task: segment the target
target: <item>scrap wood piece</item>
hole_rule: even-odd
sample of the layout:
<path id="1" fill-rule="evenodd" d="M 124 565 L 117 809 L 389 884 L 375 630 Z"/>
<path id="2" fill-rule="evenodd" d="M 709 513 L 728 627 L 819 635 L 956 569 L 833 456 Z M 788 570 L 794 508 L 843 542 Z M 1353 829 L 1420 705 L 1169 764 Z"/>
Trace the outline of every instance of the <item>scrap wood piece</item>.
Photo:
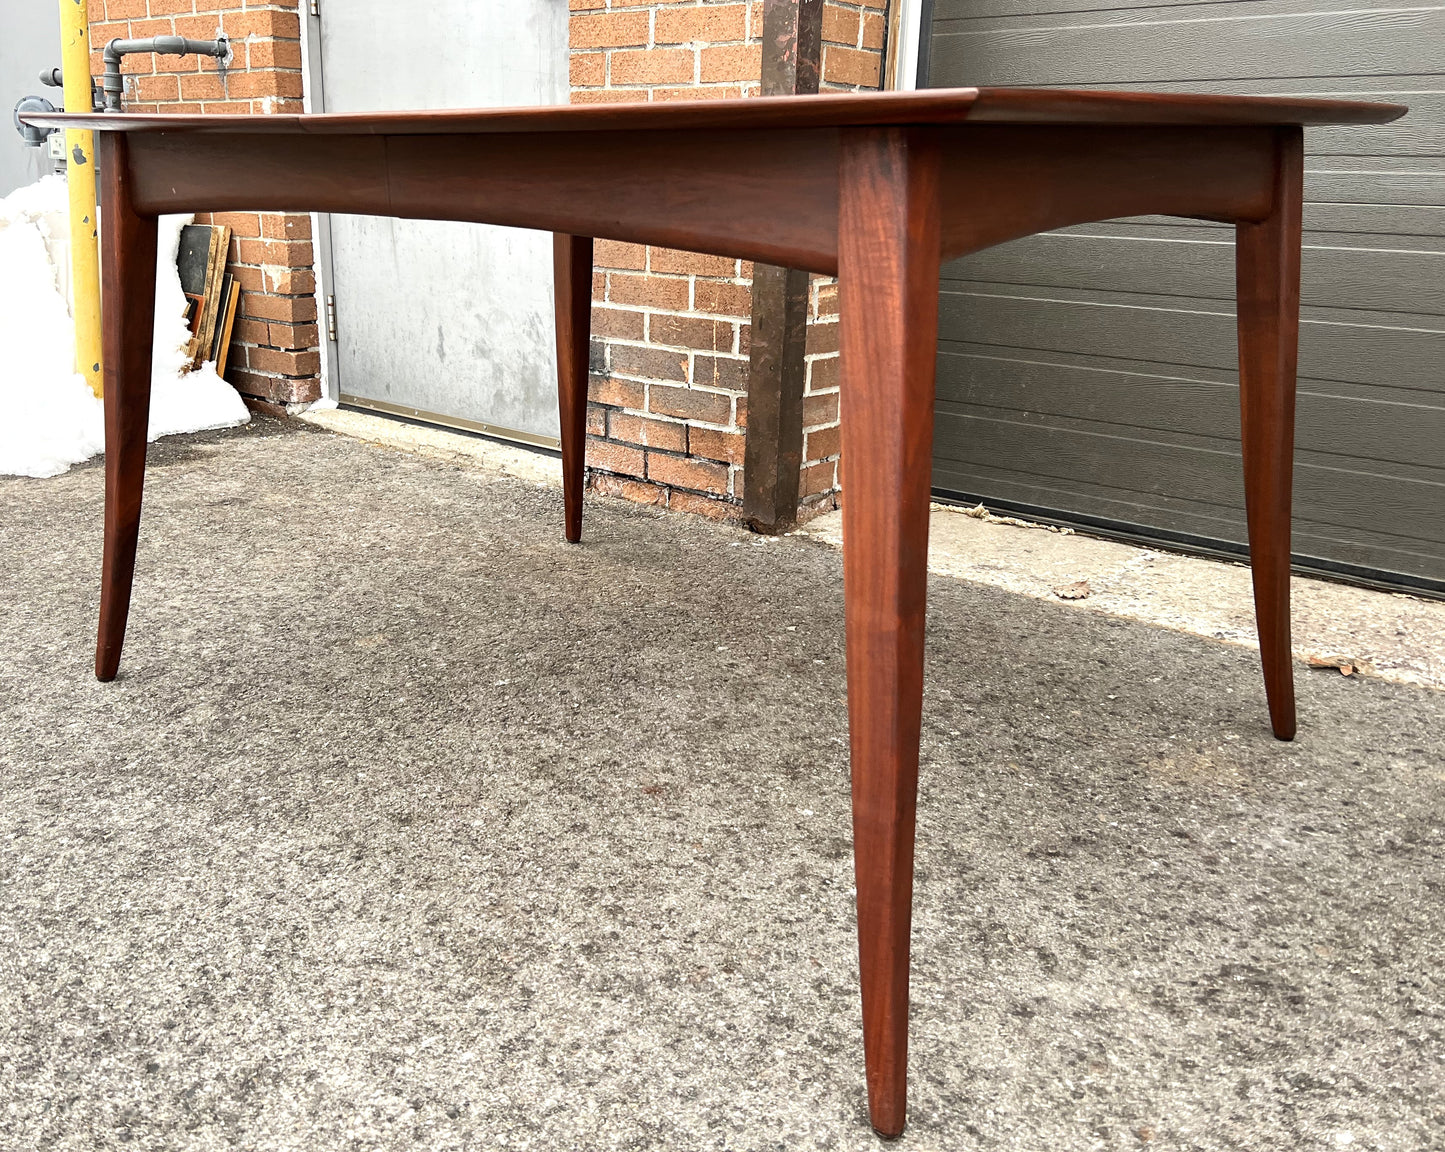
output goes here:
<path id="1" fill-rule="evenodd" d="M 1002 524 L 1024 528 L 1045 530 L 1056 534 L 1067 535 L 1075 534 L 1075 530 L 1066 526 L 1041 523 L 1008 516 L 1001 516 L 990 512 L 983 503 L 970 507 L 961 507 L 957 505 L 935 503 L 930 504 L 931 509 L 961 514 L 991 524 Z"/>
<path id="2" fill-rule="evenodd" d="M 214 362 L 217 375 L 223 375 L 229 358 L 229 352 L 241 291 L 240 285 L 231 274 L 226 274 L 224 278 L 220 310 L 217 321 L 216 331 L 211 345 L 209 359 Z"/>
<path id="3" fill-rule="evenodd" d="M 1356 671 L 1358 662 L 1349 658 L 1320 656 L 1316 654 L 1311 654 L 1306 657 L 1306 664 L 1313 669 L 1325 669 L 1338 670 L 1343 676 L 1352 676 Z"/>
<path id="4" fill-rule="evenodd" d="M 229 226 L 214 225 L 210 227 L 209 247 L 205 291 L 205 306 L 200 321 L 193 366 L 198 367 L 201 362 L 209 357 L 221 308 L 225 275 L 225 268 L 231 233 Z"/>
<path id="5" fill-rule="evenodd" d="M 198 350 L 200 326 L 205 307 L 205 291 L 211 240 L 208 226 L 190 224 L 181 229 L 177 250 L 176 263 L 181 286 L 187 300 L 187 323 L 193 336 L 187 347 L 187 357 L 193 360 Z"/>
<path id="6" fill-rule="evenodd" d="M 190 224 L 182 228 L 178 244 L 176 262 L 182 288 L 187 298 L 187 323 L 192 335 L 186 350 L 190 368 L 194 370 L 205 360 L 214 358 L 213 350 L 219 326 L 225 323 L 226 286 L 230 279 L 225 270 L 231 234 L 229 226 Z"/>

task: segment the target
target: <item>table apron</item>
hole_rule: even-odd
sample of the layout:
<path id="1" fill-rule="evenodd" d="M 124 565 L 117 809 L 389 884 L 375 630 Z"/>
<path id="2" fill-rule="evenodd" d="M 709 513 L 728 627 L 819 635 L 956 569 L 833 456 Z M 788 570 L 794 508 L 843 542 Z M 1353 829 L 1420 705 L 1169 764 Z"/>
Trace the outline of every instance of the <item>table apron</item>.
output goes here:
<path id="1" fill-rule="evenodd" d="M 879 133 L 904 135 L 913 146 L 940 149 L 941 260 L 1054 228 L 1125 216 L 1159 214 L 1234 222 L 1262 220 L 1270 213 L 1278 133 L 1292 129 L 1269 126 L 1148 126 L 968 124 L 942 127 L 427 135 L 134 132 L 127 139 L 136 210 L 146 213 L 253 210 L 335 212 L 490 223 L 737 257 L 829 275 L 837 272 L 840 157 L 850 141 Z"/>
<path id="2" fill-rule="evenodd" d="M 1137 215 L 1165 215 L 1233 222 L 1263 220 L 1273 208 L 1274 169 L 1280 132 L 1297 132 L 1296 127 L 1212 127 L 973 125 L 940 130 L 942 206 L 942 259 L 947 260 L 1006 241 L 1070 225 Z"/>
<path id="3" fill-rule="evenodd" d="M 828 129 L 684 132 L 616 132 L 383 136 L 144 132 L 127 134 L 136 208 L 147 213 L 250 210 L 335 212 L 468 221 L 536 229 L 753 259 L 827 274 L 836 270 L 839 132 Z"/>

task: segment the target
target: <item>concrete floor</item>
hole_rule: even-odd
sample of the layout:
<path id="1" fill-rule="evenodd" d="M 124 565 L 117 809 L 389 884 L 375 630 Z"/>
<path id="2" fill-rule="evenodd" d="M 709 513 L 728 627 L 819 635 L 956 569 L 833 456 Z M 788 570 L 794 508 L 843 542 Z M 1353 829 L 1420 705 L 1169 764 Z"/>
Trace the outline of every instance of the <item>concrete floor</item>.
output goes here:
<path id="1" fill-rule="evenodd" d="M 102 473 L 95 465 L 49 481 L 0 480 L 0 1149 L 867 1149 L 852 931 L 840 563 L 836 550 L 803 538 L 769 544 L 712 522 L 591 500 L 583 547 L 562 544 L 558 493 L 546 484 L 263 420 L 243 430 L 164 441 L 154 449 L 129 647 L 117 683 L 91 678 Z M 942 576 L 932 583 L 920 818 L 909 1149 L 1419 1149 L 1445 1147 L 1445 867 L 1445 694 L 1377 678 L 1301 676 L 1301 739 L 1284 746 L 1268 736 L 1255 655 L 1239 647 Z"/>
<path id="2" fill-rule="evenodd" d="M 930 518 L 929 565 L 932 572 L 1068 605 L 1080 611 L 1117 616 L 1257 649 L 1249 569 L 1246 565 L 1162 551 L 991 515 L 982 510 L 935 505 Z M 1291 610 L 1295 654 L 1319 673 L 1346 664 L 1352 673 L 1445 690 L 1445 601 L 1297 576 L 1292 581 Z M 497 442 L 349 410 L 311 410 L 300 417 L 316 426 L 444 463 L 482 469 L 560 488 L 560 460 Z M 833 511 L 811 520 L 799 534 L 841 549 L 842 512 Z M 1088 595 L 1063 600 L 1055 590 L 1084 581 Z"/>
<path id="3" fill-rule="evenodd" d="M 1080 611 L 1113 615 L 1258 649 L 1250 571 L 1245 564 L 1174 553 L 991 517 L 975 518 L 976 511 L 935 505 L 930 517 L 930 571 L 1071 606 Z M 1445 602 L 1295 575 L 1291 589 L 1292 646 L 1299 662 L 1313 661 L 1318 673 L 1324 664 L 1349 666 L 1350 673 L 1445 690 Z M 812 537 L 841 548 L 841 512 L 832 512 L 809 523 L 804 531 Z M 1076 594 L 1082 580 L 1088 594 L 1063 601 L 1060 589 Z"/>

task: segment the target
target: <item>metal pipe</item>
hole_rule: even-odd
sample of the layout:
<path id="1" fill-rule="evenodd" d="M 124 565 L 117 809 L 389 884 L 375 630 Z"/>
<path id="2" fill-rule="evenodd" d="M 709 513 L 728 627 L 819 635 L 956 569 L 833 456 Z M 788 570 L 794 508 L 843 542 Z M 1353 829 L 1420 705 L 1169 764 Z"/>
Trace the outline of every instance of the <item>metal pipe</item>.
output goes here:
<path id="1" fill-rule="evenodd" d="M 58 67 L 43 69 L 39 74 L 39 80 L 42 85 L 59 88 L 63 88 L 63 69 Z M 92 112 L 104 112 L 104 104 L 98 79 L 92 76 L 90 79 L 92 95 Z"/>
<path id="2" fill-rule="evenodd" d="M 120 112 L 123 83 L 121 72 L 121 60 L 126 55 L 140 53 L 164 55 L 196 55 L 209 56 L 219 59 L 222 71 L 233 57 L 228 37 L 223 32 L 213 41 L 193 40 L 178 36 L 163 36 L 140 40 L 113 39 L 105 45 L 103 52 L 104 68 L 102 80 L 106 112 Z"/>

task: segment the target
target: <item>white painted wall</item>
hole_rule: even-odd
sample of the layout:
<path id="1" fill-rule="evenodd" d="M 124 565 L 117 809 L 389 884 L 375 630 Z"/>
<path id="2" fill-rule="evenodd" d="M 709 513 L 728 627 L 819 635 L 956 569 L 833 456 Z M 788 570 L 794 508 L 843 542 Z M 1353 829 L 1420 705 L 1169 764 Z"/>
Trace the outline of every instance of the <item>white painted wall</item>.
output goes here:
<path id="1" fill-rule="evenodd" d="M 0 197 L 51 172 L 53 168 L 42 149 L 26 148 L 14 126 L 13 109 L 22 96 L 40 95 L 59 106 L 64 102 L 59 89 L 42 86 L 37 77 L 42 68 L 60 66 L 60 39 L 58 6 L 51 0 L 0 0 L 0 118 Z"/>

